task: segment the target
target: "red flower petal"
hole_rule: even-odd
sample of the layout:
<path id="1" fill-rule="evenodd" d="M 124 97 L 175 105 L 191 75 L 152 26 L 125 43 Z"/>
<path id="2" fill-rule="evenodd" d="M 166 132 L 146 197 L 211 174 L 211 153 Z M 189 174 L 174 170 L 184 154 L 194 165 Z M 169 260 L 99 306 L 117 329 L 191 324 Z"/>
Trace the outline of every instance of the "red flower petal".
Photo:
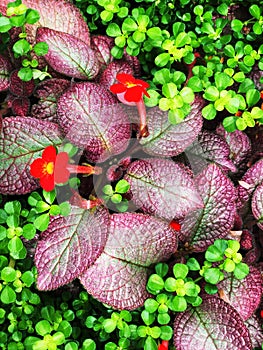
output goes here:
<path id="1" fill-rule="evenodd" d="M 124 95 L 125 100 L 127 100 L 129 102 L 139 102 L 142 98 L 143 92 L 142 88 L 138 86 L 134 86 L 134 87 L 129 88 Z"/>
<path id="2" fill-rule="evenodd" d="M 128 83 L 135 84 L 136 79 L 130 74 L 124 73 L 119 73 L 116 75 L 116 79 L 121 83 L 125 85 Z"/>
<path id="3" fill-rule="evenodd" d="M 57 183 L 64 183 L 68 181 L 70 174 L 70 173 L 67 168 L 68 163 L 69 161 L 69 157 L 67 153 L 65 152 L 59 152 L 56 158 L 54 174 L 54 182 Z"/>
<path id="4" fill-rule="evenodd" d="M 48 162 L 55 162 L 57 154 L 56 148 L 55 147 L 51 145 L 51 146 L 46 147 L 42 154 L 42 159 Z"/>
<path id="5" fill-rule="evenodd" d="M 46 162 L 46 161 L 41 158 L 37 158 L 39 159 L 34 160 L 32 164 L 30 166 L 30 174 L 35 177 L 37 178 L 41 178 L 43 175 L 44 166 Z"/>
<path id="6" fill-rule="evenodd" d="M 181 225 L 177 222 L 174 220 L 172 220 L 169 225 L 169 226 L 175 230 L 176 231 L 180 231 L 181 227 Z"/>
<path id="7" fill-rule="evenodd" d="M 121 84 L 112 84 L 114 85 L 110 86 L 110 91 L 113 93 L 117 93 L 115 94 L 124 92 L 128 89 L 127 88 L 125 85 Z"/>
<path id="8" fill-rule="evenodd" d="M 53 190 L 55 186 L 54 178 L 54 174 L 48 174 L 46 175 L 41 177 L 40 180 L 40 184 L 43 189 L 48 192 Z"/>
<path id="9" fill-rule="evenodd" d="M 150 86 L 147 82 L 144 81 L 139 79 L 135 79 L 135 82 L 134 83 L 141 86 L 146 89 L 147 88 L 151 87 Z"/>

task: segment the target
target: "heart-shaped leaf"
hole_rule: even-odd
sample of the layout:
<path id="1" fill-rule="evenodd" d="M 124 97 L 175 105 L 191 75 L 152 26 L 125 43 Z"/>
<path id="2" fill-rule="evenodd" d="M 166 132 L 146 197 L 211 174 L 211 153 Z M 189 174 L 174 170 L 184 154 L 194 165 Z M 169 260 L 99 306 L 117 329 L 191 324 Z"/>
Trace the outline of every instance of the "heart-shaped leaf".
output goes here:
<path id="1" fill-rule="evenodd" d="M 239 182 L 239 186 L 237 188 L 238 200 L 238 204 L 237 202 L 238 209 L 242 208 L 245 203 L 249 200 L 250 196 L 254 191 L 258 185 L 260 185 L 263 181 L 263 161 L 262 159 L 257 162 L 251 167 L 248 170 Z"/>
<path id="2" fill-rule="evenodd" d="M 217 165 L 211 164 L 200 173 L 200 174 L 196 176 L 195 181 L 198 191 L 203 199 L 204 205 L 203 209 L 198 209 L 188 214 L 182 224 L 180 234 L 180 240 L 189 242 L 193 246 L 195 251 L 203 251 L 217 239 L 226 237 L 234 222 L 236 209 L 235 204 L 236 197 L 235 193 L 235 189 L 233 184 Z"/>
<path id="3" fill-rule="evenodd" d="M 124 73 L 132 75 L 134 74 L 134 72 L 131 66 L 126 61 L 122 60 L 117 60 L 119 61 L 114 61 L 109 64 L 106 68 L 101 75 L 100 79 L 100 83 L 102 84 L 109 89 L 111 85 L 112 85 L 117 82 L 116 81 L 116 75 L 119 73 Z"/>
<path id="4" fill-rule="evenodd" d="M 237 311 L 243 320 L 247 320 L 250 316 L 251 317 L 259 305 L 262 293 L 262 281 L 261 272 L 253 266 L 250 266 L 250 271 L 246 278 L 239 280 L 235 278 L 230 274 L 226 276 L 224 280 L 219 283 L 218 287 L 222 294 L 223 292 L 224 300 L 226 301 Z"/>
<path id="5" fill-rule="evenodd" d="M 124 112 L 121 105 L 111 93 L 104 87 L 98 84 L 85 82 L 76 84 L 66 91 L 58 100 L 57 112 L 59 123 L 63 128 L 68 138 L 71 142 L 79 147 L 85 148 L 88 160 L 92 162 L 103 162 L 111 156 L 122 152 L 127 148 L 130 138 L 130 126 L 128 117 Z"/>
<path id="6" fill-rule="evenodd" d="M 36 42 L 46 42 L 48 45 L 48 53 L 44 57 L 48 64 L 56 71 L 62 74 L 72 77 L 84 80 L 93 79 L 98 74 L 99 68 L 99 64 L 94 51 L 84 42 L 78 38 L 72 35 L 47 28 L 39 28 L 37 31 Z"/>
<path id="7" fill-rule="evenodd" d="M 182 167 L 170 160 L 154 158 L 149 158 L 136 161 L 129 166 L 125 178 L 130 184 L 130 190 L 132 195 L 132 199 L 136 206 L 145 212 L 151 214 L 171 220 L 175 217 L 180 217 L 184 215 L 188 212 L 197 208 L 201 208 L 203 204 L 192 179 L 186 171 Z"/>
<path id="8" fill-rule="evenodd" d="M 260 184 L 256 189 L 253 194 L 251 204 L 253 216 L 258 220 L 257 224 L 263 231 L 263 184 Z"/>
<path id="9" fill-rule="evenodd" d="M 133 213 L 113 214 L 111 219 L 109 236 L 103 253 L 90 268 L 89 268 L 80 276 L 80 280 L 89 293 L 102 302 L 110 305 L 115 308 L 122 309 L 133 309 L 141 306 L 148 295 L 146 288 L 147 279 L 150 265 L 169 258 L 177 249 L 177 238 L 174 232 L 165 221 L 143 214 Z"/>
<path id="10" fill-rule="evenodd" d="M 55 79 L 49 79 L 38 84 L 34 94 L 36 97 L 40 99 L 37 104 L 34 104 L 31 109 L 31 115 L 36 118 L 45 119 L 52 121 L 54 121 L 58 118 L 56 116 L 57 104 L 57 100 L 60 95 L 70 86 L 70 81 L 63 79 L 53 78 Z"/>
<path id="11" fill-rule="evenodd" d="M 39 187 L 38 183 L 30 174 L 30 165 L 34 159 L 41 157 L 43 150 L 50 145 L 60 145 L 62 142 L 62 136 L 60 131 L 58 125 L 47 121 L 42 121 L 34 118 L 24 117 L 9 117 L 3 119 L 3 128 L 0 137 L 0 193 L 7 194 L 25 194 Z"/>
<path id="12" fill-rule="evenodd" d="M 109 216 L 107 209 L 103 208 L 97 208 L 95 212 L 72 206 L 71 213 L 65 217 L 60 216 L 52 218 L 48 229 L 43 233 L 41 238 L 38 242 L 35 255 L 35 263 L 38 270 L 38 276 L 37 285 L 40 290 L 48 290 L 55 289 L 71 281 L 77 277 L 88 267 L 95 261 L 102 252 L 108 236 Z"/>
<path id="13" fill-rule="evenodd" d="M 234 132 L 227 132 L 222 125 L 218 128 L 217 129 L 217 133 L 223 137 L 226 141 L 228 144 L 230 148 L 230 158 L 233 162 L 235 166 L 240 167 L 250 154 L 251 152 L 251 142 L 248 136 L 243 132 L 239 130 L 235 130 Z"/>
<path id="14" fill-rule="evenodd" d="M 191 165 L 191 167 L 195 173 L 201 172 L 209 163 L 214 162 L 222 167 L 222 170 L 235 172 L 236 168 L 231 159 L 230 158 L 230 149 L 226 141 L 220 136 L 208 131 L 204 131 L 201 133 L 199 133 L 198 139 L 191 144 L 191 145 L 185 152 Z"/>
<path id="15" fill-rule="evenodd" d="M 149 109 L 147 112 L 149 136 L 140 140 L 140 142 L 145 152 L 151 155 L 162 156 L 175 156 L 183 152 L 196 138 L 202 127 L 203 121 L 201 110 L 204 104 L 204 100 L 200 97 L 196 97 L 192 106 L 190 114 L 179 124 L 173 125 L 168 121 L 167 112 L 163 112 L 158 108 Z"/>
<path id="16" fill-rule="evenodd" d="M 111 54 L 111 50 L 114 46 L 114 38 L 109 37 L 105 35 L 95 35 L 91 36 L 91 47 L 96 53 L 96 55 L 100 64 L 102 68 L 104 68 L 113 60 L 113 56 Z"/>
<path id="17" fill-rule="evenodd" d="M 252 350 L 251 342 L 248 330 L 244 324 L 237 311 L 227 303 L 216 297 L 207 297 L 199 307 L 192 307 L 187 311 L 177 314 L 174 323 L 174 344 L 177 350 L 221 350 L 225 349 L 238 350 Z"/>
<path id="18" fill-rule="evenodd" d="M 8 89 L 9 85 L 9 78 L 12 67 L 10 61 L 5 57 L 1 55 L 0 56 L 0 91 L 3 91 Z"/>

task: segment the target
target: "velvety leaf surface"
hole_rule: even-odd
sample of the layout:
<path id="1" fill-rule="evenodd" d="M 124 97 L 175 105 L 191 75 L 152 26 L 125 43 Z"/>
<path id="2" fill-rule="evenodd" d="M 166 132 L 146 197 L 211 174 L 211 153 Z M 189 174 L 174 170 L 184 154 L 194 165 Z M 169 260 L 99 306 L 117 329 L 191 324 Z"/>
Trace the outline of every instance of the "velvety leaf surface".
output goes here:
<path id="1" fill-rule="evenodd" d="M 84 42 L 78 38 L 72 35 L 47 28 L 39 28 L 37 31 L 36 42 L 45 42 L 49 45 L 48 53 L 44 57 L 48 64 L 56 71 L 62 74 L 72 77 L 84 80 L 93 79 L 97 74 L 99 70 L 99 64 L 94 51 Z"/>
<path id="2" fill-rule="evenodd" d="M 11 117 L 7 118 L 4 118 L 2 131 L 0 135 L 0 193 L 7 194 L 25 194 L 39 187 L 38 182 L 29 174 L 30 166 L 34 159 L 41 157 L 43 150 L 50 145 L 60 145 L 62 142 L 62 136 L 57 125 L 53 123 L 32 118 L 26 117 Z"/>
<path id="3" fill-rule="evenodd" d="M 185 151 L 192 168 L 195 173 L 202 171 L 208 164 L 212 162 L 217 164 L 221 166 L 223 170 L 235 172 L 236 168 L 231 159 L 230 158 L 230 149 L 226 141 L 220 136 L 208 131 L 204 131 L 198 135 L 198 139 L 192 143 L 190 147 Z"/>
<path id="4" fill-rule="evenodd" d="M 251 166 L 242 178 L 237 187 L 238 201 L 238 208 L 241 208 L 249 199 L 250 195 L 254 192 L 255 188 L 263 182 L 263 159 L 257 162 L 252 166 Z"/>
<path id="5" fill-rule="evenodd" d="M 111 215 L 110 233 L 103 253 L 90 268 L 89 268 L 80 276 L 80 280 L 89 293 L 102 302 L 110 305 L 115 308 L 122 309 L 133 309 L 141 306 L 148 295 L 145 287 L 146 285 L 150 265 L 169 258 L 177 249 L 177 238 L 174 230 L 170 229 L 167 222 L 148 215 L 135 213 L 125 213 Z"/>
<path id="6" fill-rule="evenodd" d="M 223 293 L 225 298 L 224 300 L 230 303 L 230 304 L 239 314 L 244 321 L 251 317 L 259 305 L 262 293 L 262 279 L 260 271 L 254 267 L 250 265 L 250 271 L 249 275 L 245 278 L 241 280 L 236 279 L 232 274 L 227 274 L 224 280 L 217 285 L 219 289 L 221 289 Z"/>
<path id="7" fill-rule="evenodd" d="M 253 216 L 258 220 L 257 224 L 263 231 L 263 225 L 262 221 L 263 217 L 263 183 L 256 188 L 256 189 L 253 194 L 251 204 Z"/>
<path id="8" fill-rule="evenodd" d="M 53 217 L 47 230 L 43 233 L 41 238 L 38 242 L 35 255 L 35 262 L 38 272 L 37 286 L 41 290 L 48 290 L 55 289 L 71 281 L 77 277 L 89 266 L 95 261 L 102 252 L 108 236 L 109 214 L 106 208 L 97 208 L 95 212 L 72 206 L 70 215 L 63 217 Z"/>
<path id="9" fill-rule="evenodd" d="M 10 61 L 5 57 L 1 55 L 0 56 L 0 91 L 3 91 L 8 89 L 9 85 L 9 78 L 11 70 L 12 69 Z M 1 7 L 0 9 L 1 11 Z"/>
<path id="10" fill-rule="evenodd" d="M 140 142 L 145 152 L 151 155 L 162 156 L 175 156 L 181 153 L 194 141 L 201 130 L 203 122 L 203 119 L 201 114 L 201 110 L 204 104 L 204 100 L 200 97 L 196 97 L 189 115 L 179 124 L 173 125 L 168 121 L 167 112 L 163 112 L 158 108 L 154 108 L 148 109 L 147 114 L 148 122 L 149 136 L 140 140 Z"/>
<path id="11" fill-rule="evenodd" d="M 263 338 L 262 327 L 261 323 L 258 318 L 254 315 L 244 322 L 249 332 L 252 343 L 253 349 L 255 348 L 259 348 L 262 346 L 263 342 Z"/>
<path id="12" fill-rule="evenodd" d="M 221 127 L 217 128 L 217 133 L 223 137 L 226 141 L 228 144 L 230 148 L 230 158 L 233 162 L 236 167 L 240 166 L 247 158 L 250 155 L 251 151 L 251 142 L 248 136 L 243 132 L 239 130 L 230 133 L 225 130 L 223 126 L 219 126 Z"/>
<path id="13" fill-rule="evenodd" d="M 58 79 L 49 79 L 38 84 L 34 94 L 39 99 L 38 103 L 33 105 L 31 109 L 31 115 L 36 118 L 45 119 L 52 121 L 56 121 L 57 117 L 56 115 L 57 107 L 57 100 L 60 95 L 71 85 L 70 81 L 63 79 Z"/>
<path id="14" fill-rule="evenodd" d="M 9 88 L 10 92 L 17 96 L 22 97 L 26 97 L 30 96 L 33 92 L 35 88 L 35 84 L 33 80 L 33 79 L 29 81 L 26 82 L 21 80 L 18 76 L 18 70 L 16 70 L 12 72 L 10 76 L 10 84 Z"/>
<path id="15" fill-rule="evenodd" d="M 226 237 L 234 222 L 236 209 L 235 204 L 236 197 L 235 193 L 235 189 L 233 184 L 217 165 L 213 164 L 209 164 L 200 174 L 195 177 L 195 183 L 202 199 L 204 203 L 204 207 L 189 213 L 183 221 L 180 233 L 180 239 L 187 241 L 193 246 L 195 251 L 203 251 L 217 239 Z"/>
<path id="16" fill-rule="evenodd" d="M 134 75 L 134 72 L 130 65 L 126 61 L 122 60 L 117 60 L 119 61 L 114 61 L 109 64 L 103 72 L 100 78 L 99 82 L 109 89 L 112 84 L 116 83 L 116 75 L 119 73 L 125 73 L 129 74 Z"/>
<path id="17" fill-rule="evenodd" d="M 77 7 L 70 2 L 66 0 L 23 0 L 23 4 L 30 8 L 34 9 L 38 11 L 40 15 L 40 19 L 35 25 L 31 25 L 27 26 L 27 31 L 32 40 L 35 34 L 37 27 L 46 27 L 73 35 L 87 43 L 89 45 L 90 41 L 90 37 L 88 27 L 81 14 Z M 1 5 L 6 5 L 11 1 L 7 0 L 1 0 Z"/>
<path id="18" fill-rule="evenodd" d="M 113 60 L 113 56 L 111 54 L 111 50 L 114 46 L 114 38 L 109 37 L 105 35 L 92 35 L 91 37 L 91 41 L 90 45 L 93 50 L 95 51 L 96 55 L 101 67 L 102 68 L 108 65 Z"/>
<path id="19" fill-rule="evenodd" d="M 130 184 L 130 190 L 132 195 L 132 199 L 136 206 L 145 212 L 154 215 L 170 220 L 176 217 L 180 217 L 184 215 L 188 212 L 197 208 L 201 208 L 203 204 L 192 179 L 179 165 L 170 160 L 153 158 L 152 158 L 135 161 L 129 166 L 125 178 Z"/>
<path id="20" fill-rule="evenodd" d="M 122 152 L 127 148 L 130 138 L 130 126 L 128 117 L 124 112 L 121 105 L 113 95 L 104 87 L 94 83 L 77 83 L 69 89 L 59 98 L 57 109 L 58 120 L 71 142 L 79 147 L 85 148 L 88 160 L 92 162 L 103 162 L 112 155 L 118 154 Z"/>
<path id="21" fill-rule="evenodd" d="M 24 117 L 29 115 L 30 103 L 30 102 L 29 98 L 23 97 L 14 97 L 16 98 L 12 98 L 12 100 L 9 99 L 10 103 L 11 101 L 11 106 L 13 114 L 13 115 L 20 116 Z"/>
<path id="22" fill-rule="evenodd" d="M 224 301 L 216 297 L 207 297 L 199 307 L 193 308 L 181 313 L 177 313 L 174 324 L 174 343 L 177 350 L 248 350 L 252 350 L 251 340 L 250 339 L 248 330 L 236 310 Z"/>

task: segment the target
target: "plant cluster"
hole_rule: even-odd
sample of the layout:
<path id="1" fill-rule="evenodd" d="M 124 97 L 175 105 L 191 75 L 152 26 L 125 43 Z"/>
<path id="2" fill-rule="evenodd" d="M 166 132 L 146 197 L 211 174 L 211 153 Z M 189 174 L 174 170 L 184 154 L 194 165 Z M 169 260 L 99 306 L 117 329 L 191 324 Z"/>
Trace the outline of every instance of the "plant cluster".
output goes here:
<path id="1" fill-rule="evenodd" d="M 33 5 L 31 0 L 10 2 L 3 0 L 0 6 L 0 31 L 1 35 L 0 76 L 1 105 L 0 124 L 0 191 L 1 195 L 0 226 L 0 347 L 9 350 L 46 350 L 142 349 L 146 350 L 257 349 L 263 344 L 261 311 L 262 283 L 262 248 L 263 186 L 261 82 L 263 21 L 260 6 L 249 2 L 246 11 L 242 3 L 180 0 L 177 4 L 170 1 L 137 0 L 132 4 L 123 0 L 105 1 L 96 0 L 88 1 L 42 0 Z"/>

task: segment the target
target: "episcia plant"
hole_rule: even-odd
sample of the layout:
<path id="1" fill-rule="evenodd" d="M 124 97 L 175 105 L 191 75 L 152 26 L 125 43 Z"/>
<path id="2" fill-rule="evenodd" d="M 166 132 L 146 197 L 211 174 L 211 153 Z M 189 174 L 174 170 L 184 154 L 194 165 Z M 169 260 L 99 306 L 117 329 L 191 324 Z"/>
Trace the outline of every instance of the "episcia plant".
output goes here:
<path id="1" fill-rule="evenodd" d="M 198 91 L 183 85 L 187 77 L 181 72 L 165 70 L 154 72 L 153 83 L 163 85 L 159 106 L 145 107 L 156 96 L 148 69 L 144 70 L 146 76 L 141 75 L 140 62 L 128 49 L 120 60 L 112 55 L 112 39 L 103 35 L 91 35 L 86 23 L 74 4 L 61 0 L 39 0 L 33 7 L 40 14 L 37 22 L 25 26 L 25 31 L 32 46 L 45 42 L 49 48 L 40 59 L 50 76 L 42 81 L 34 79 L 24 81 L 17 75 L 18 84 L 14 84 L 13 73 L 24 58 L 16 57 L 12 48 L 21 38 L 15 36 L 7 45 L 7 49 L 0 58 L 0 85 L 3 107 L 0 140 L 0 192 L 3 196 L 4 210 L 7 214 L 0 237 L 9 247 L 6 252 L 14 259 L 23 259 L 26 252 L 23 241 L 24 229 L 23 222 L 11 227 L 13 214 L 10 196 L 25 197 L 30 208 L 27 217 L 33 231 L 38 229 L 36 238 L 25 233 L 26 244 L 33 258 L 37 273 L 36 287 L 40 291 L 48 291 L 80 284 L 94 299 L 109 306 L 112 317 L 110 321 L 86 317 L 86 327 L 100 332 L 100 342 L 106 342 L 108 333 L 119 332 L 119 342 L 107 345 L 106 349 L 126 348 L 151 350 L 173 348 L 172 342 L 177 350 L 208 349 L 254 349 L 262 342 L 261 322 L 258 318 L 262 293 L 262 268 L 259 261 L 261 254 L 260 244 L 254 239 L 261 234 L 263 212 L 262 201 L 263 165 L 260 152 L 255 152 L 258 136 L 249 136 L 239 129 L 229 134 L 220 123 L 210 129 L 203 121 L 202 111 L 210 97 L 209 108 L 218 108 L 219 104 L 211 98 L 217 89 L 223 106 L 234 112 L 240 105 L 232 110 L 228 99 L 242 99 L 228 94 L 225 71 L 214 75 L 214 82 Z M 172 64 L 181 56 L 189 66 L 188 85 L 198 81 L 195 59 L 201 58 L 193 53 L 185 34 L 186 26 L 173 26 L 173 37 L 166 39 L 159 57 L 156 61 L 163 68 L 167 59 Z M 36 339 L 27 338 L 26 349 L 46 347 L 48 342 L 55 348 L 65 343 L 65 336 L 55 333 L 51 321 L 36 324 Z M 139 309 L 144 326 L 125 327 L 131 321 L 126 312 Z M 147 19 L 138 15 L 134 38 L 143 37 L 139 31 L 148 26 Z M 11 21 L 5 0 L 0 6 L 3 16 Z M 257 99 L 248 94 L 246 102 L 250 109 Z M 210 50 L 214 49 L 213 32 L 208 41 Z M 24 0 L 27 9 L 33 6 L 31 0 Z M 8 103 L 19 98 L 18 109 L 14 103 Z M 16 278 L 12 270 L 12 279 L 8 283 L 12 284 Z M 196 16 L 203 17 L 202 13 L 196 9 Z M 22 93 L 13 92 L 17 86 Z M 119 315 L 111 309 L 122 310 Z M 22 5 L 16 1 L 14 9 Z M 203 18 L 209 22 L 210 15 Z"/>

